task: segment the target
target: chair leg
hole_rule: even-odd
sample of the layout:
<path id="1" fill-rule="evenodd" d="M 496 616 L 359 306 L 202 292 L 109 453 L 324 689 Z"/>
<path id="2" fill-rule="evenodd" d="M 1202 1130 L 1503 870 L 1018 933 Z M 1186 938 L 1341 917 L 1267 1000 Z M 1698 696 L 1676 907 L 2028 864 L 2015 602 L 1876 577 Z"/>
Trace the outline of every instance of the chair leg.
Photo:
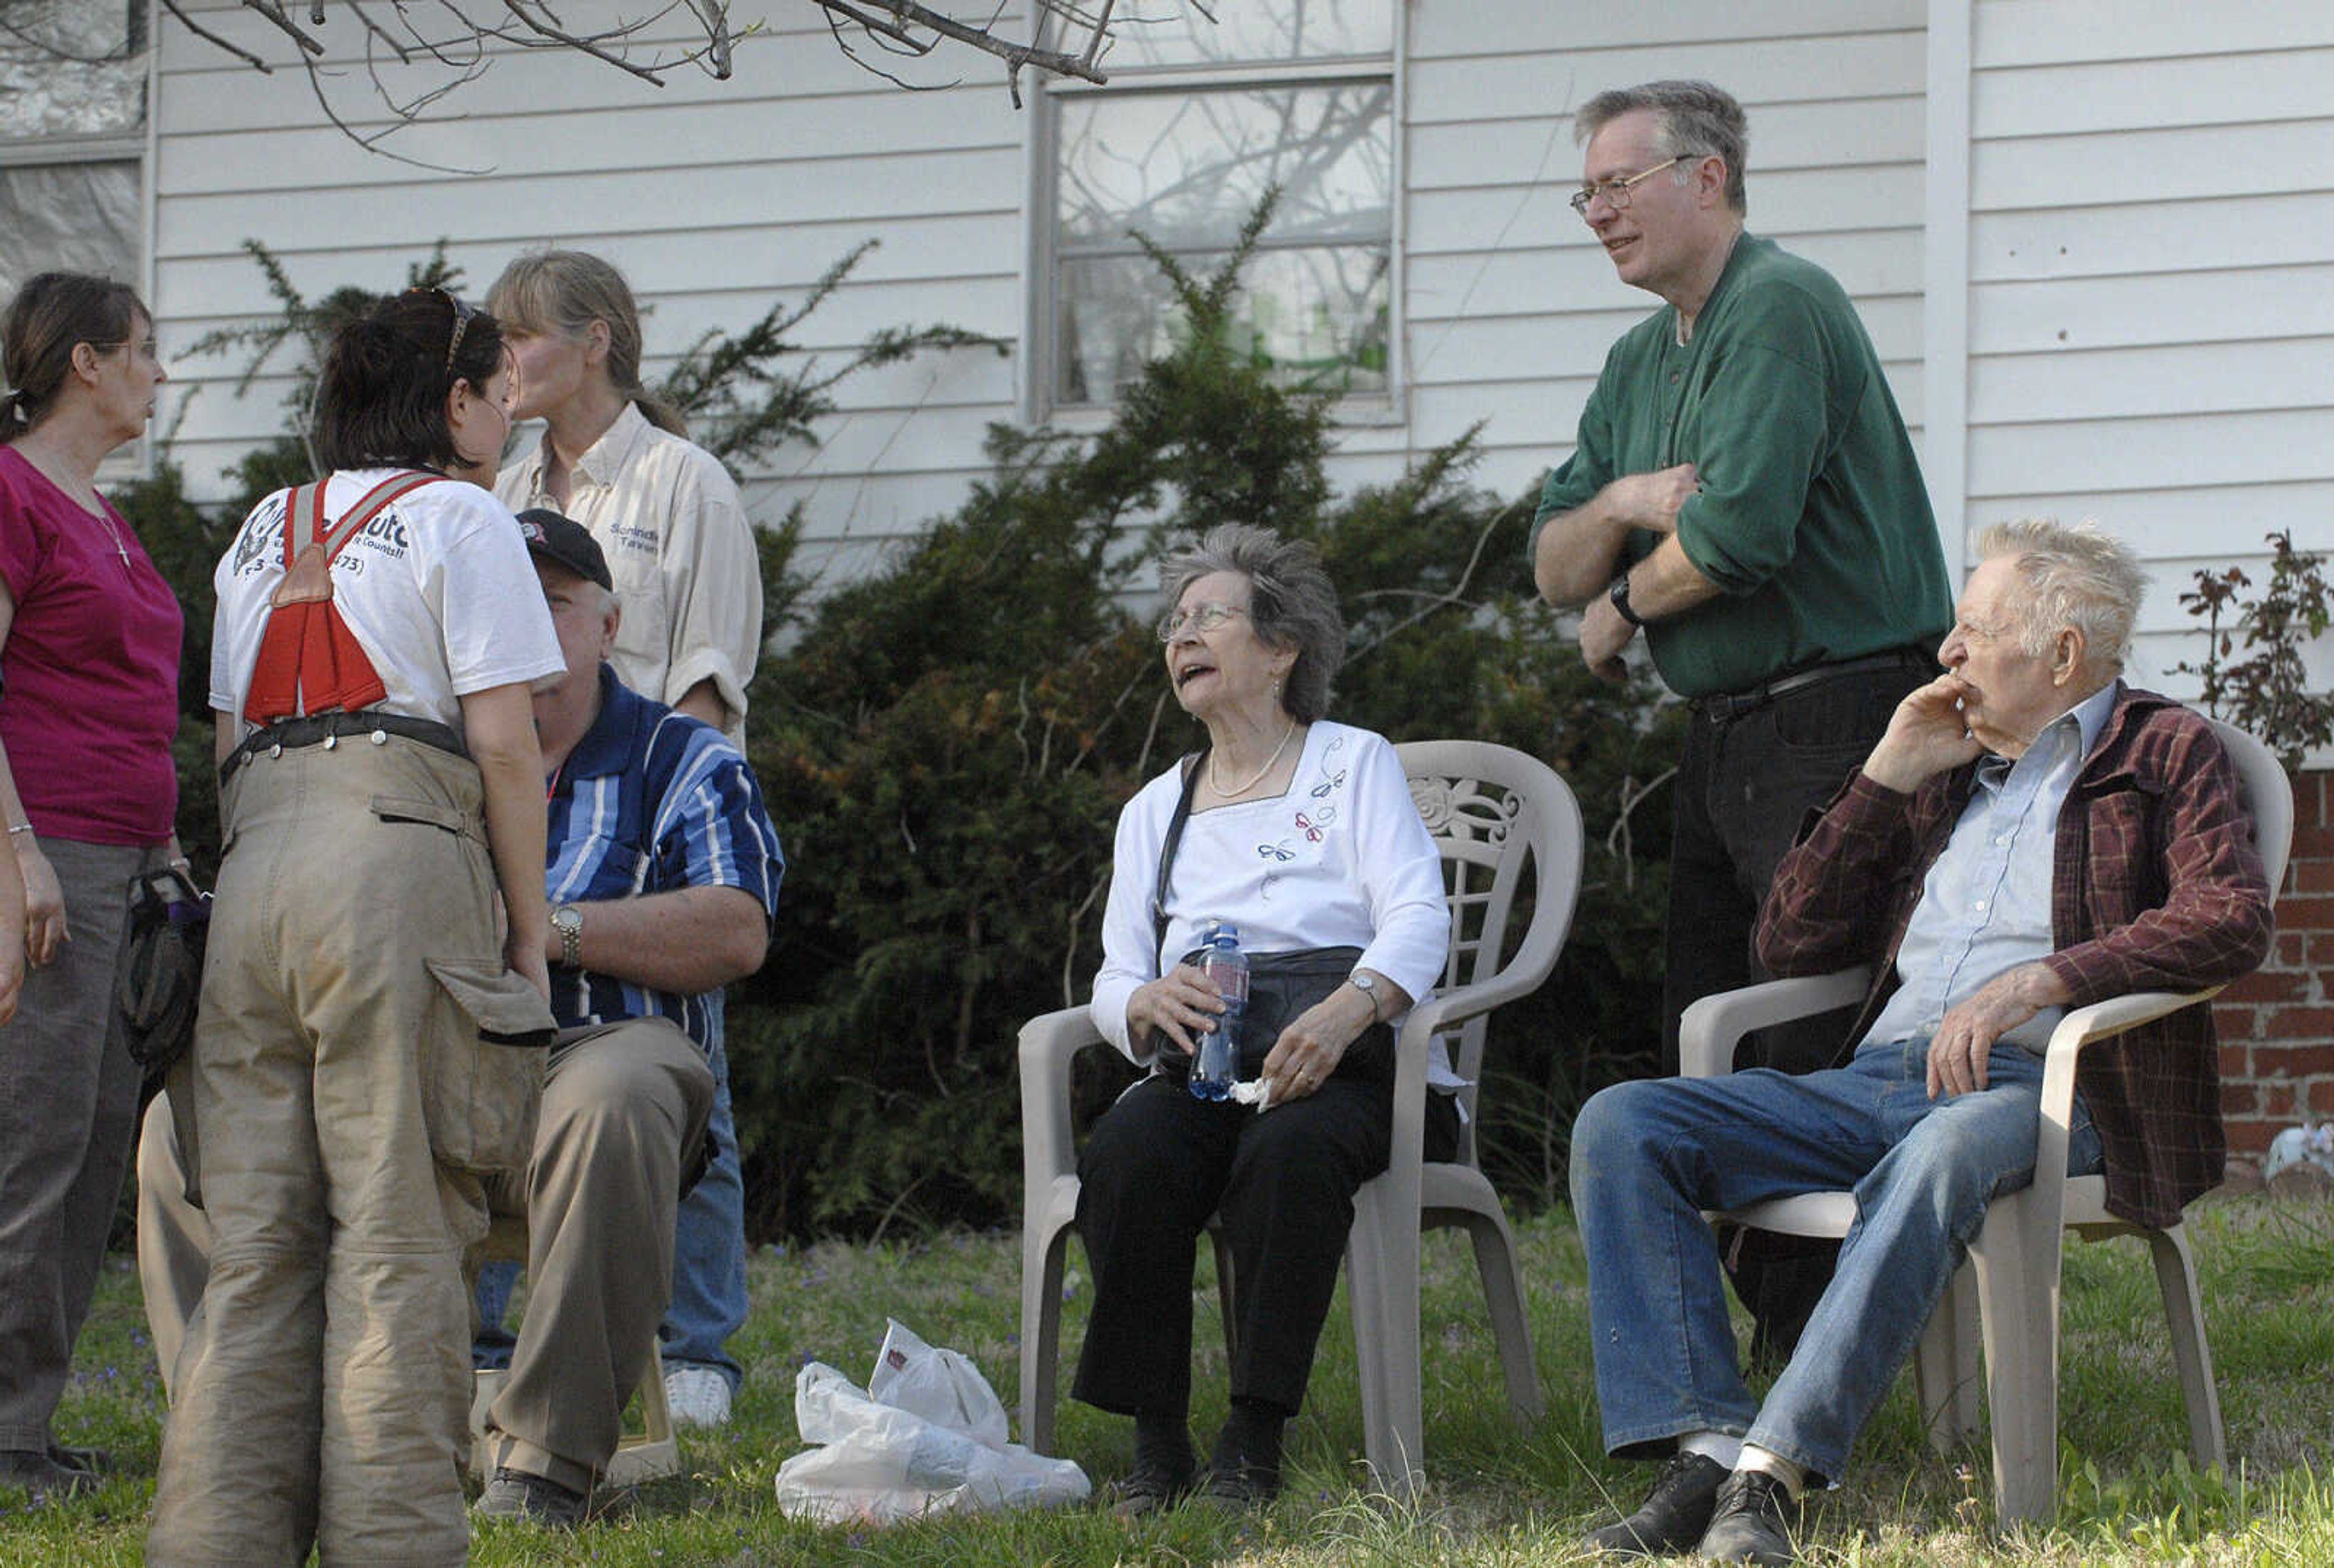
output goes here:
<path id="1" fill-rule="evenodd" d="M 1024 1443 L 1036 1454 L 1053 1453 L 1063 1264 L 1069 1227 L 1065 1224 L 1047 1232 L 1025 1230 L 1023 1244 L 1021 1336 L 1019 1351 L 1021 1425 Z"/>
<path id="2" fill-rule="evenodd" d="M 1402 1501 L 1413 1497 L 1423 1482 L 1419 1307 L 1419 1217 L 1414 1196 L 1399 1207 L 1389 1201 L 1393 1184 L 1383 1180 L 1365 1184 L 1358 1195 L 1347 1246 L 1347 1267 L 1362 1400 L 1366 1457 L 1380 1490 Z"/>
<path id="3" fill-rule="evenodd" d="M 1916 1382 L 1927 1435 L 1933 1448 L 1943 1453 L 1975 1436 L 1982 1422 L 1980 1312 L 1974 1268 L 1965 1265 L 1955 1275 L 1925 1330 L 1917 1352 Z"/>
<path id="4" fill-rule="evenodd" d="M 1220 1224 L 1212 1217 L 1208 1227 L 1215 1259 L 1220 1319 L 1228 1367 L 1237 1361 L 1238 1339 L 1236 1307 L 1237 1284 L 1232 1250 Z"/>
<path id="5" fill-rule="evenodd" d="M 612 1486 L 632 1486 L 680 1473 L 681 1466 L 677 1438 L 673 1429 L 658 1342 L 651 1330 L 649 1360 L 636 1392 L 641 1413 L 642 1431 L 623 1433 L 606 1473 L 606 1482 Z"/>
<path id="6" fill-rule="evenodd" d="M 2193 1259 L 2181 1225 L 2166 1230 L 2146 1233 L 2165 1307 L 2173 1353 L 2181 1383 L 2188 1421 L 2192 1457 L 2200 1471 L 2226 1465 L 2223 1429 Z"/>
<path id="7" fill-rule="evenodd" d="M 2055 1515 L 2057 1497 L 2058 1319 L 2060 1232 L 2054 1221 L 2047 1236 L 2040 1236 L 2030 1190 L 1995 1200 L 1972 1251 L 1981 1298 L 1999 1521 L 2005 1525 L 2019 1519 L 2046 1523 Z"/>
<path id="8" fill-rule="evenodd" d="M 1501 1215 L 1467 1209 L 1459 1213 L 1471 1241 L 1489 1316 L 1501 1363 L 1511 1415 L 1519 1422 L 1536 1421 L 1545 1413 L 1545 1399 L 1537 1373 L 1513 1237 Z"/>

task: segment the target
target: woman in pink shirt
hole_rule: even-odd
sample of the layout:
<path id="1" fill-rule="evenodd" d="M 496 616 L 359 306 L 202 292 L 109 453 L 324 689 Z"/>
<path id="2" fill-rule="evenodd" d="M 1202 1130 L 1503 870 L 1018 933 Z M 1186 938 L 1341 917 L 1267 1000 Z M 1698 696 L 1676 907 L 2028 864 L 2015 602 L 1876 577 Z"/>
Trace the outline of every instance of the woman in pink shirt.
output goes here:
<path id="1" fill-rule="evenodd" d="M 140 1079 L 117 1024 L 113 993 L 132 877 L 178 858 L 174 835 L 180 608 L 128 523 L 97 492 L 97 470 L 107 455 L 143 434 L 166 373 L 157 356 L 149 314 L 129 286 L 92 276 L 49 272 L 26 281 L 0 322 L 0 808 L 14 853 L 0 859 L 0 1016 L 13 1003 L 15 1015 L 0 1027 L 0 1485 L 42 1497 L 92 1489 L 102 1456 L 58 1445 L 49 1427 L 93 1290 L 131 1141 Z M 21 940 L 9 907 L 20 872 L 24 912 Z"/>

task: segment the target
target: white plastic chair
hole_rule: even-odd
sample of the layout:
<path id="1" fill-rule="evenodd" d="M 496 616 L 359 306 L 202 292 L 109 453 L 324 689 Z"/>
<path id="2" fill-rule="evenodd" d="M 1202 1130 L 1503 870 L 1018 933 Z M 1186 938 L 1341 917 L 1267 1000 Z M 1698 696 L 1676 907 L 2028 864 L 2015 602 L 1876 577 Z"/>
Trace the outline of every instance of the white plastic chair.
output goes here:
<path id="1" fill-rule="evenodd" d="M 1914 1367 L 1931 1440 L 1942 1449 L 1974 1435 L 1978 1428 L 1978 1347 L 1982 1331 L 2000 1522 L 2049 1520 L 2057 1505 L 2059 1318 L 2063 1236 L 2070 1229 L 2089 1241 L 2127 1234 L 2143 1236 L 2151 1249 L 2187 1412 L 2192 1456 L 2200 1470 L 2225 1462 L 2224 1440 L 2194 1264 L 2182 1225 L 2160 1230 L 2128 1223 L 2107 1213 L 2104 1176 L 2065 1176 L 2078 1054 L 2085 1045 L 2213 997 L 2221 986 L 2184 994 L 2133 993 L 2070 1011 L 2059 1023 L 2047 1046 L 2034 1182 L 1994 1202 L 1969 1255 L 1926 1328 Z M 1731 1071 L 1736 1044 L 1751 1030 L 1855 1004 L 1865 996 L 1871 971 L 1861 968 L 1821 976 L 1776 981 L 1703 999 L 1687 1009 L 1681 1024 L 1682 1075 L 1705 1078 Z M 2252 736 L 2215 721 L 2237 772 L 2273 898 L 2282 882 L 2294 823 L 2291 786 L 2276 757 Z M 1722 1216 L 1747 1227 L 1802 1236 L 1844 1238 L 1856 1215 L 1852 1193 L 1828 1191 L 1779 1199 Z"/>
<path id="2" fill-rule="evenodd" d="M 1453 936 L 1442 988 L 1407 1016 L 1398 1034 L 1391 1168 L 1359 1190 L 1345 1254 L 1363 1402 L 1366 1457 L 1383 1489 L 1405 1497 L 1423 1480 L 1418 1275 L 1420 1233 L 1430 1227 L 1464 1226 L 1471 1238 L 1514 1416 L 1534 1420 L 1545 1408 L 1531 1351 L 1513 1241 L 1496 1192 L 1476 1167 L 1473 1087 L 1461 1093 L 1466 1116 L 1456 1160 L 1428 1163 L 1422 1157 L 1429 1040 L 1442 1034 L 1458 1073 L 1473 1083 L 1480 1076 L 1488 1013 L 1538 988 L 1553 968 L 1571 919 L 1583 862 L 1581 817 L 1569 788 L 1543 763 L 1509 748 L 1474 741 L 1407 743 L 1397 748 L 1423 815 L 1442 854 Z M 1103 1043 L 1083 1006 L 1033 1018 L 1019 1034 L 1025 1162 L 1020 1408 L 1024 1441 L 1041 1454 L 1052 1449 L 1063 1258 L 1079 1194 L 1069 1105 L 1070 1063 L 1079 1049 Z M 1510 911 L 1529 872 L 1533 897 L 1530 924 L 1503 963 Z M 1219 1237 L 1217 1253 L 1227 1334 L 1230 1332 L 1230 1257 Z"/>

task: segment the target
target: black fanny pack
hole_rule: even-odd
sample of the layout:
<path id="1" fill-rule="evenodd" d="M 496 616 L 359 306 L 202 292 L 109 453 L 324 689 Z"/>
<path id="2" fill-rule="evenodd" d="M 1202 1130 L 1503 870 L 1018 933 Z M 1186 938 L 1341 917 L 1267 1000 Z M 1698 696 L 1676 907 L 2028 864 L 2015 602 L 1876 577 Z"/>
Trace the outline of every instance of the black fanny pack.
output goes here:
<path id="1" fill-rule="evenodd" d="M 1359 948 L 1339 947 L 1280 953 L 1249 955 L 1249 996 L 1240 1028 L 1239 1045 L 1239 1078 L 1257 1078 L 1267 1057 L 1288 1024 L 1344 985 L 1363 955 Z M 1379 1022 L 1369 1026 L 1349 1045 L 1333 1076 L 1367 1082 L 1392 1081 L 1394 1037 L 1389 1025 Z M 1188 1077 L 1190 1059 L 1170 1043 L 1155 1057 L 1160 1070 L 1179 1081 Z M 1196 965 L 1201 954 L 1196 949 L 1182 961 Z"/>

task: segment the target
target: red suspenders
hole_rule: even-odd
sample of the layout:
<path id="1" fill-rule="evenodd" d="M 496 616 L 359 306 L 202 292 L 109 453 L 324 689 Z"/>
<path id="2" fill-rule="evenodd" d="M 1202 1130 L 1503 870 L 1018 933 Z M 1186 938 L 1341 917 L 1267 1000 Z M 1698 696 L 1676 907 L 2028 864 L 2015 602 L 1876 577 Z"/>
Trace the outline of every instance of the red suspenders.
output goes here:
<path id="1" fill-rule="evenodd" d="M 371 489 L 328 533 L 323 512 L 327 481 L 297 488 L 287 497 L 284 538 L 285 578 L 274 593 L 243 717 L 262 726 L 298 714 L 362 708 L 385 699 L 386 688 L 362 648 L 333 604 L 330 566 L 343 546 L 380 513 L 399 499 L 441 476 L 405 471 Z M 308 543 L 301 546 L 298 534 L 304 510 L 307 517 Z"/>

